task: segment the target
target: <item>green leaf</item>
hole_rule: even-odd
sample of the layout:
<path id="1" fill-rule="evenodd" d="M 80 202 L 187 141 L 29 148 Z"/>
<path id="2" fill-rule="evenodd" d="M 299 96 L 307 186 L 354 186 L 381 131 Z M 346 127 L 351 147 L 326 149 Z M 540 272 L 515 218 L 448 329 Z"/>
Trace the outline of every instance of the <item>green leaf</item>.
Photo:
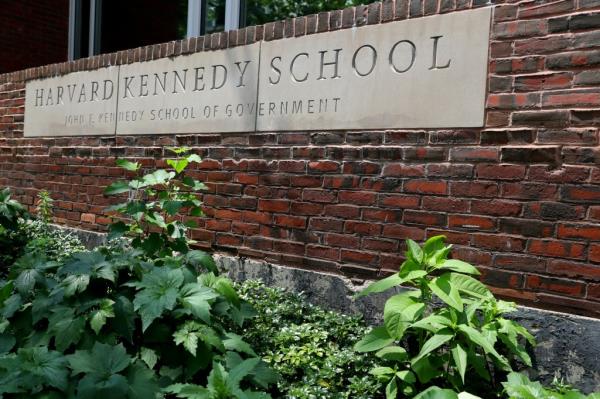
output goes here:
<path id="1" fill-rule="evenodd" d="M 415 322 L 410 325 L 411 328 L 417 328 L 426 330 L 435 333 L 444 328 L 452 325 L 452 320 L 446 316 L 442 314 L 432 314 Z"/>
<path id="2" fill-rule="evenodd" d="M 166 183 L 175 177 L 176 173 L 174 172 L 168 172 L 162 169 L 159 169 L 155 171 L 142 177 L 142 183 L 141 187 L 144 187 L 157 185 L 161 185 Z"/>
<path id="3" fill-rule="evenodd" d="M 384 309 L 384 324 L 390 336 L 397 340 L 402 338 L 407 328 L 424 312 L 426 305 L 417 298 L 418 293 L 413 291 L 408 291 L 391 297 L 386 301 Z"/>
<path id="4" fill-rule="evenodd" d="M 476 275 L 480 275 L 480 272 L 473 266 L 468 263 L 459 260 L 453 259 L 449 259 L 451 260 L 446 260 L 435 268 L 437 269 L 450 270 L 456 272 L 465 274 Z"/>
<path id="5" fill-rule="evenodd" d="M 377 293 L 385 291 L 393 287 L 397 286 L 401 284 L 403 280 L 398 273 L 396 273 L 383 279 L 373 283 L 366 288 L 360 292 L 356 294 L 356 297 L 360 297 L 368 295 L 373 293 Z"/>
<path id="6" fill-rule="evenodd" d="M 465 382 L 465 374 L 467 366 L 467 353 L 465 349 L 457 342 L 451 350 L 452 357 L 455 365 L 458 370 L 462 381 L 464 385 Z"/>
<path id="7" fill-rule="evenodd" d="M 413 260 L 418 264 L 421 264 L 423 261 L 423 252 L 420 246 L 414 241 L 410 239 L 407 239 L 406 241 L 408 249 L 407 253 L 409 257 Z"/>
<path id="8" fill-rule="evenodd" d="M 432 290 L 434 294 L 447 304 L 460 312 L 464 311 L 463 310 L 463 303 L 458 290 L 450 281 L 451 273 L 446 273 L 438 277 L 428 283 L 428 287 Z"/>
<path id="9" fill-rule="evenodd" d="M 156 398 L 158 393 L 161 391 L 153 371 L 138 362 L 134 362 L 128 370 L 127 374 L 128 386 L 129 390 L 128 395 L 128 399 L 149 399 Z"/>
<path id="10" fill-rule="evenodd" d="M 396 399 L 398 394 L 398 388 L 397 383 L 395 378 L 392 378 L 390 382 L 386 385 L 386 399 Z"/>
<path id="11" fill-rule="evenodd" d="M 223 344 L 227 350 L 232 350 L 248 354 L 252 356 L 257 356 L 256 354 L 249 344 L 244 341 L 242 337 L 236 334 L 232 333 L 226 333 L 225 335 L 227 338 L 223 340 Z"/>
<path id="12" fill-rule="evenodd" d="M 196 163 L 200 163 L 201 161 L 201 157 L 196 154 L 191 154 L 186 157 L 186 158 L 190 163 L 192 162 Z"/>
<path id="13" fill-rule="evenodd" d="M 106 324 L 107 318 L 111 318 L 115 316 L 113 306 L 115 302 L 107 298 L 101 300 L 99 309 L 93 311 L 90 320 L 90 325 L 93 331 L 98 335 L 102 327 Z"/>
<path id="14" fill-rule="evenodd" d="M 66 390 L 68 386 L 67 379 L 69 373 L 66 367 L 66 359 L 61 353 L 54 351 L 50 351 L 45 347 L 35 347 L 31 348 L 22 348 L 17 351 L 17 364 L 21 371 L 28 373 L 30 379 L 40 379 L 43 384 L 56 388 L 62 391 Z M 0 392 L 2 392 L 2 387 L 0 387 Z"/>
<path id="15" fill-rule="evenodd" d="M 16 339 L 12 334 L 6 333 L 0 333 L 0 356 L 5 354 L 9 352 L 14 346 L 16 343 Z"/>
<path id="16" fill-rule="evenodd" d="M 452 330 L 448 328 L 445 328 L 436 333 L 423 344 L 419 353 L 416 357 L 411 360 L 411 362 L 413 365 L 420 360 L 449 341 L 454 338 L 454 334 Z"/>
<path id="17" fill-rule="evenodd" d="M 209 288 L 196 283 L 185 284 L 181 290 L 180 302 L 186 308 L 190 309 L 193 315 L 201 319 L 206 322 L 210 322 L 210 317 L 211 301 L 219 296 L 218 294 Z"/>
<path id="18" fill-rule="evenodd" d="M 53 309 L 53 313 L 49 318 L 49 322 L 48 331 L 54 336 L 56 349 L 63 352 L 73 344 L 78 343 L 85 327 L 86 318 L 82 317 L 76 316 L 71 308 L 60 307 Z"/>
<path id="19" fill-rule="evenodd" d="M 238 386 L 244 378 L 248 376 L 256 367 L 260 363 L 261 359 L 256 357 L 254 358 L 246 359 L 229 371 L 228 379 L 230 384 Z"/>
<path id="20" fill-rule="evenodd" d="M 389 335 L 388 331 L 383 325 L 372 330 L 367 334 L 358 342 L 354 345 L 354 350 L 360 352 L 369 352 L 376 351 L 384 347 L 389 345 L 394 342 L 394 338 Z"/>
<path id="21" fill-rule="evenodd" d="M 64 293 L 65 297 L 70 297 L 85 290 L 89 284 L 90 276 L 86 274 L 80 274 L 76 275 L 69 275 L 63 280 L 61 284 L 64 288 Z"/>
<path id="22" fill-rule="evenodd" d="M 188 166 L 189 162 L 187 159 L 183 158 L 184 159 L 168 159 L 166 160 L 167 164 L 171 166 L 176 172 L 178 174 L 182 172 Z"/>
<path id="23" fill-rule="evenodd" d="M 464 324 L 459 324 L 458 327 L 461 332 L 473 343 L 477 345 L 483 349 L 486 353 L 491 355 L 497 359 L 505 368 L 510 369 L 510 366 L 504 357 L 501 356 L 495 349 L 492 343 L 487 340 L 483 334 L 472 327 Z"/>
<path id="24" fill-rule="evenodd" d="M 113 330 L 129 342 L 132 343 L 133 335 L 135 328 L 135 322 L 136 316 L 133 305 L 126 296 L 118 296 L 115 301 L 113 308 L 115 314 L 114 321 L 111 326 Z"/>
<path id="25" fill-rule="evenodd" d="M 423 246 L 423 251 L 428 257 L 440 250 L 444 248 L 445 244 L 446 236 L 442 235 L 437 235 L 431 237 L 427 239 Z"/>
<path id="26" fill-rule="evenodd" d="M 183 206 L 183 202 L 182 201 L 178 201 L 168 200 L 170 201 L 165 201 L 163 204 L 163 208 L 168 214 L 172 216 L 177 215 L 180 210 Z"/>
<path id="27" fill-rule="evenodd" d="M 104 190 L 104 194 L 107 195 L 115 195 L 123 193 L 128 192 L 132 189 L 131 188 L 128 182 L 122 181 L 116 181 L 111 184 Z"/>
<path id="28" fill-rule="evenodd" d="M 489 298 L 494 297 L 487 287 L 479 281 L 470 276 L 462 274 L 456 273 L 450 273 L 450 284 L 461 292 L 474 297 L 482 299 Z"/>
<path id="29" fill-rule="evenodd" d="M 128 232 L 129 232 L 129 226 L 127 226 L 124 222 L 120 221 L 114 223 L 109 226 L 109 232 L 108 239 L 110 240 L 121 237 L 122 236 Z"/>
<path id="30" fill-rule="evenodd" d="M 218 270 L 215 262 L 212 256 L 204 251 L 197 250 L 193 250 L 188 252 L 185 256 L 186 262 L 195 267 L 201 267 L 207 271 L 218 274 Z"/>
<path id="31" fill-rule="evenodd" d="M 116 165 L 128 171 L 138 171 L 141 165 L 137 162 L 131 162 L 124 159 L 119 159 L 117 160 L 116 161 Z"/>
<path id="32" fill-rule="evenodd" d="M 110 345 L 96 342 L 91 350 L 77 350 L 74 354 L 66 356 L 74 375 L 81 373 L 95 375 L 101 377 L 121 372 L 128 367 L 131 362 L 131 357 L 127 355 L 126 351 L 122 344 L 114 345 Z"/>
<path id="33" fill-rule="evenodd" d="M 432 386 L 415 396 L 413 399 L 458 399 L 457 393 L 449 389 L 443 389 L 436 386 Z"/>
<path id="34" fill-rule="evenodd" d="M 184 279 L 182 271 L 178 269 L 171 269 L 167 267 L 157 267 L 142 277 L 142 281 L 133 285 L 140 290 L 136 295 L 133 302 L 135 311 L 138 311 L 142 319 L 142 328 L 144 332 L 154 320 L 162 315 L 165 310 L 173 310 L 179 295 L 179 290 Z"/>
<path id="35" fill-rule="evenodd" d="M 167 387 L 163 389 L 164 392 L 169 393 L 175 394 L 178 398 L 191 399 L 209 399 L 212 397 L 210 392 L 207 388 L 196 385 L 190 384 L 175 384 Z"/>
<path id="36" fill-rule="evenodd" d="M 412 369 L 418 378 L 421 383 L 425 384 L 442 374 L 438 368 L 431 363 L 429 357 L 423 357 L 418 361 L 412 364 Z"/>
<path id="37" fill-rule="evenodd" d="M 153 369 L 156 364 L 158 360 L 158 357 L 155 351 L 151 349 L 144 347 L 142 347 L 140 351 L 140 357 L 143 362 L 151 369 Z"/>
<path id="38" fill-rule="evenodd" d="M 370 374 L 376 376 L 374 377 L 383 378 L 389 378 L 395 374 L 395 370 L 393 368 L 384 366 L 377 366 L 379 367 L 375 367 L 369 371 Z"/>
<path id="39" fill-rule="evenodd" d="M 194 356 L 196 356 L 196 353 L 198 345 L 198 329 L 196 323 L 191 322 L 189 323 L 185 323 L 183 327 L 178 330 L 173 334 L 174 342 L 178 345 L 183 345 L 184 348 Z"/>
<path id="40" fill-rule="evenodd" d="M 407 352 L 404 348 L 397 346 L 389 346 L 381 349 L 375 355 L 381 359 L 393 361 L 398 362 L 402 362 L 406 360 L 408 356 Z"/>

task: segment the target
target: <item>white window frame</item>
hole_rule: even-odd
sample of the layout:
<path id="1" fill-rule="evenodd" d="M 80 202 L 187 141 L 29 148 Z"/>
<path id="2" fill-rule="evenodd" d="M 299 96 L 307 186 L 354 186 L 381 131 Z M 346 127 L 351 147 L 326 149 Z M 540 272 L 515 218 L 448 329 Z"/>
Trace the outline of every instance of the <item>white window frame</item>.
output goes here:
<path id="1" fill-rule="evenodd" d="M 87 56 L 99 55 L 101 34 L 101 20 L 102 0 L 69 0 L 69 21 L 68 44 L 68 60 L 72 61 L 79 58 Z M 205 8 L 207 0 L 188 0 L 188 11 L 186 36 L 187 38 L 199 36 L 203 35 L 203 26 L 204 22 L 202 13 Z M 226 0 L 225 9 L 225 31 L 234 30 L 240 27 L 240 22 L 242 0 Z M 90 1 L 89 30 L 88 54 L 79 54 L 81 34 L 82 19 L 89 17 L 82 15 L 82 1 Z"/>

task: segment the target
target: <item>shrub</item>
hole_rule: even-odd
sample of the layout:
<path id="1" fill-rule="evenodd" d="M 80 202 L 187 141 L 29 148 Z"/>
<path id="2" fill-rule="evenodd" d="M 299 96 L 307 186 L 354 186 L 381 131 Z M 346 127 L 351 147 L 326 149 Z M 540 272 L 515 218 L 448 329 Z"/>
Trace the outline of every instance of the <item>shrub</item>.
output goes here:
<path id="1" fill-rule="evenodd" d="M 379 384 L 367 374 L 374 365 L 375 358 L 368 354 L 361 354 L 353 351 L 352 347 L 366 331 L 366 327 L 359 317 L 343 315 L 306 303 L 300 295 L 289 293 L 281 289 L 269 288 L 256 281 L 247 281 L 238 286 L 241 297 L 247 300 L 255 310 L 256 314 L 242 333 L 245 339 L 257 349 L 257 353 L 281 375 L 276 392 L 274 396 L 299 399 L 322 398 L 340 399 L 344 398 L 363 399 L 378 397 Z"/>
<path id="2" fill-rule="evenodd" d="M 28 239 L 26 235 L 21 231 L 19 227 L 28 216 L 26 209 L 22 204 L 11 198 L 11 193 L 9 188 L 0 189 L 0 275 L 6 274 L 8 268 L 22 253 Z"/>
<path id="3" fill-rule="evenodd" d="M 510 399 L 600 399 L 600 393 L 594 393 L 587 396 L 581 393 L 577 390 L 556 380 L 553 383 L 551 388 L 545 388 L 538 382 L 533 382 L 525 375 L 518 373 L 509 373 L 507 381 L 502 383 L 506 392 L 506 396 Z"/>
<path id="4" fill-rule="evenodd" d="M 475 267 L 459 260 L 447 259 L 452 247 L 444 244 L 445 236 L 431 237 L 422 247 L 411 240 L 407 240 L 406 260 L 401 266 L 399 272 L 373 284 L 363 291 L 362 295 L 374 292 L 381 292 L 398 285 L 407 285 L 415 288 L 393 296 L 386 302 L 384 310 L 384 325 L 371 330 L 355 347 L 360 352 L 375 352 L 387 365 L 374 368 L 371 372 L 386 385 L 386 395 L 388 399 L 404 396 L 412 396 L 430 386 L 461 391 L 465 390 L 490 396 L 501 391 L 499 379 L 520 362 L 531 367 L 531 360 L 525 347 L 525 341 L 534 345 L 534 339 L 525 328 L 513 321 L 505 319 L 503 315 L 516 309 L 514 304 L 497 300 L 485 286 L 473 277 L 479 274 Z"/>

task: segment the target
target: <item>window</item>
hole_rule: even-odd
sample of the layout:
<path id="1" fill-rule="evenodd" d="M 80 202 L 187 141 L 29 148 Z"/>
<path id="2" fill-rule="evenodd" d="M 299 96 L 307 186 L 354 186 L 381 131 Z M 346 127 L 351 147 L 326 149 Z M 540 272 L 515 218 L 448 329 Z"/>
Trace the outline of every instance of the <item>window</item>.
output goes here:
<path id="1" fill-rule="evenodd" d="M 367 2 L 358 0 L 180 0 L 70 0 L 69 29 L 69 59 L 74 59 L 132 48 L 234 29 L 288 18 L 342 8 Z"/>

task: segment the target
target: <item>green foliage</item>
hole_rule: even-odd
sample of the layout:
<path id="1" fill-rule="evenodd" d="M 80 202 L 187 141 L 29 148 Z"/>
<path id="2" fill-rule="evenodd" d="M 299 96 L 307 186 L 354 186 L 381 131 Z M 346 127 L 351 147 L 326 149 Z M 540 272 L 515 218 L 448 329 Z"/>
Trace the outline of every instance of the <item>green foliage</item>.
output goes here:
<path id="1" fill-rule="evenodd" d="M 386 397 L 412 396 L 430 386 L 457 391 L 484 392 L 499 391 L 498 377 L 510 371 L 518 364 L 531 365 L 531 360 L 525 347 L 525 343 L 534 344 L 534 339 L 525 328 L 513 321 L 503 318 L 504 314 L 515 310 L 515 304 L 497 300 L 485 286 L 473 277 L 479 274 L 476 268 L 462 261 L 447 258 L 452 247 L 445 245 L 443 235 L 431 238 L 421 247 L 411 239 L 407 241 L 406 261 L 402 264 L 399 272 L 373 284 L 364 290 L 361 295 L 383 291 L 399 285 L 412 286 L 417 290 L 406 290 L 389 298 L 384 309 L 384 325 L 371 330 L 354 348 L 361 352 L 374 352 L 388 366 L 375 368 L 370 372 L 386 385 Z M 465 376 L 478 376 L 471 379 Z"/>
<path id="2" fill-rule="evenodd" d="M 302 0 L 298 1 L 290 0 L 260 0 L 246 2 L 246 26 L 258 25 L 269 22 L 327 11 L 341 9 L 349 6 L 369 3 L 369 1 L 353 0 Z"/>
<path id="3" fill-rule="evenodd" d="M 545 388 L 538 382 L 532 382 L 526 375 L 513 372 L 508 375 L 507 381 L 502 383 L 504 387 L 507 399 L 600 399 L 600 393 L 594 393 L 586 396 L 577 390 L 556 380 L 553 383 L 553 387 L 549 388 Z"/>
<path id="4" fill-rule="evenodd" d="M 41 220 L 33 220 L 22 224 L 19 229 L 25 236 L 27 240 L 24 253 L 38 252 L 42 253 L 50 260 L 57 261 L 61 261 L 66 259 L 73 254 L 85 250 L 85 248 L 77 236 L 73 233 L 62 229 L 54 228 Z"/>
<path id="5" fill-rule="evenodd" d="M 190 164 L 201 162 L 197 154 L 188 154 L 189 148 L 175 148 L 171 150 L 177 158 L 165 160 L 171 169 L 159 169 L 146 174 L 139 175 L 141 164 L 124 160 L 118 160 L 117 165 L 131 173 L 139 174 L 129 181 L 117 181 L 108 186 L 105 191 L 105 195 L 129 194 L 125 202 L 112 206 L 107 210 L 117 212 L 128 221 L 119 221 L 111 225 L 109 239 L 126 235 L 132 238 L 131 245 L 144 251 L 146 256 L 159 257 L 168 255 L 173 251 L 184 253 L 189 251 L 189 246 L 192 242 L 187 235 L 189 228 L 196 224 L 187 217 L 202 216 L 201 204 L 197 192 L 206 189 L 204 185 L 185 172 Z"/>
<path id="6" fill-rule="evenodd" d="M 22 253 L 27 241 L 27 236 L 23 234 L 19 227 L 23 224 L 24 220 L 28 219 L 28 214 L 25 207 L 17 201 L 11 198 L 11 193 L 9 188 L 0 189 L 0 275 L 5 274 L 7 269 Z"/>
<path id="7" fill-rule="evenodd" d="M 52 216 L 52 208 L 54 200 L 51 197 L 48 191 L 42 190 L 38 192 L 37 198 L 38 196 L 36 211 L 38 218 L 46 224 L 50 223 Z"/>
<path id="8" fill-rule="evenodd" d="M 268 288 L 261 283 L 253 281 L 247 281 L 240 285 L 240 295 L 254 307 L 256 315 L 241 333 L 246 341 L 252 344 L 262 358 L 281 375 L 278 385 L 278 390 L 273 396 L 299 399 L 326 398 L 340 399 L 344 398 L 363 399 L 378 397 L 379 384 L 367 374 L 374 365 L 375 358 L 371 355 L 353 352 L 352 347 L 366 330 L 364 323 L 358 318 L 342 315 L 308 304 L 298 295 L 286 292 L 280 289 Z"/>
<path id="9" fill-rule="evenodd" d="M 54 392 L 75 397 L 146 398 L 153 397 L 164 389 L 179 397 L 187 397 L 169 386 L 185 384 L 187 390 L 194 388 L 208 392 L 206 398 L 237 397 L 258 397 L 254 387 L 265 388 L 275 377 L 242 338 L 226 328 L 224 323 L 240 328 L 248 315 L 247 306 L 234 292 L 225 290 L 228 281 L 209 272 L 200 273 L 189 259 L 205 259 L 204 254 L 192 250 L 189 254 L 149 259 L 138 249 L 100 250 L 77 253 L 62 262 L 50 261 L 39 253 L 30 253 L 19 259 L 12 268 L 8 281 L 0 289 L 0 348 L 4 354 L 0 356 L 0 394 L 16 393 L 26 396 L 38 392 Z"/>

